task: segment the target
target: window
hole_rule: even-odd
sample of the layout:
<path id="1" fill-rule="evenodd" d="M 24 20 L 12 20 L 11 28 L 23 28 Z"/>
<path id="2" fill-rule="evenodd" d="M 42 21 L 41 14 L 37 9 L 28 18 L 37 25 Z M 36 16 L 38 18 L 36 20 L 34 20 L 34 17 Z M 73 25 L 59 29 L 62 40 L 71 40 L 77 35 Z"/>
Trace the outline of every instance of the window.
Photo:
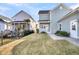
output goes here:
<path id="1" fill-rule="evenodd" d="M 59 30 L 61 30 L 61 24 L 59 24 Z"/>
<path id="2" fill-rule="evenodd" d="M 76 30 L 76 26 L 74 25 L 72 25 L 72 30 Z"/>
<path id="3" fill-rule="evenodd" d="M 42 27 L 45 29 L 45 26 Z"/>

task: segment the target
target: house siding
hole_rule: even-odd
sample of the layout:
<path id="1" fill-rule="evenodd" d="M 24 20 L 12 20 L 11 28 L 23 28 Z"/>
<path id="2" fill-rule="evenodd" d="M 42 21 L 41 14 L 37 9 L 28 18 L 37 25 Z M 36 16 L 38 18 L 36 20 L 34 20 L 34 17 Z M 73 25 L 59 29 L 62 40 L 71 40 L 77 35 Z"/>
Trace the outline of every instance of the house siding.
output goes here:
<path id="1" fill-rule="evenodd" d="M 77 19 L 78 21 L 79 17 L 79 12 L 78 14 L 74 14 L 65 19 L 58 23 L 61 23 L 62 25 L 61 31 L 65 31 L 70 33 L 70 23 L 72 20 L 76 20 Z M 79 38 L 79 21 L 77 24 L 77 34 Z"/>
<path id="2" fill-rule="evenodd" d="M 13 17 L 11 18 L 15 21 L 22 21 L 26 19 L 29 19 L 31 17 L 28 15 L 23 12 L 20 13 Z"/>
<path id="3" fill-rule="evenodd" d="M 57 21 L 58 21 L 64 16 L 71 11 L 69 10 L 71 9 L 67 9 L 63 8 L 63 9 L 58 8 L 54 11 L 51 11 L 50 14 L 50 23 L 51 21 L 50 25 L 51 29 L 50 27 L 51 31 L 51 33 L 55 33 L 58 29 L 58 25 Z"/>
<path id="4" fill-rule="evenodd" d="M 0 21 L 0 31 L 4 31 L 6 29 L 6 25 L 5 22 Z"/>
<path id="5" fill-rule="evenodd" d="M 78 28 L 77 32 L 78 34 L 78 39 L 79 37 L 79 18 L 76 20 L 78 20 L 77 27 Z M 78 17 L 79 17 L 79 16 L 78 15 Z"/>
<path id="6" fill-rule="evenodd" d="M 22 20 L 22 22 L 25 22 L 26 23 L 26 28 L 21 30 L 34 30 L 34 32 L 36 32 L 36 22 L 33 20 L 33 18 L 28 14 L 26 12 L 23 11 L 21 11 L 15 15 L 14 17 L 11 18 L 13 19 L 14 23 L 17 23 L 20 24 Z M 27 22 L 24 21 L 29 19 L 30 20 L 29 25 L 27 25 Z M 15 27 L 18 27 L 14 24 L 13 27 L 15 31 Z M 29 26 L 29 27 L 28 27 Z"/>

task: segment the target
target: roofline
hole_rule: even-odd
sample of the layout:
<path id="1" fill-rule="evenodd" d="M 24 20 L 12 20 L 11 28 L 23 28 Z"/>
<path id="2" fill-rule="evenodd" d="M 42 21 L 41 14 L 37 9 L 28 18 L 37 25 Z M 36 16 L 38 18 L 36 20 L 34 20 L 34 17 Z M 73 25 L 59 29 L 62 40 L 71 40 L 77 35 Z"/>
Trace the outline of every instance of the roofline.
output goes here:
<path id="1" fill-rule="evenodd" d="M 50 12 L 50 10 L 39 10 L 38 14 L 41 14 L 41 13 L 39 13 L 40 11 L 47 11 Z M 42 13 L 43 14 L 43 13 Z M 44 13 L 45 14 L 45 13 Z"/>
<path id="2" fill-rule="evenodd" d="M 76 11 L 72 11 L 67 14 L 61 19 L 58 21 L 58 23 L 64 20 L 72 14 L 75 15 L 76 14 L 79 13 L 79 10 L 74 10 Z M 74 14 L 74 13 L 75 13 L 75 14 Z"/>
<path id="3" fill-rule="evenodd" d="M 3 15 L 0 15 L 1 16 L 6 18 L 10 21 L 12 22 L 11 18 L 7 17 Z M 6 22 L 3 18 L 2 20 L 5 22 Z M 8 22 L 7 21 L 7 23 L 8 23 Z"/>
<path id="4" fill-rule="evenodd" d="M 65 6 L 67 10 L 68 9 L 73 10 L 67 6 L 63 3 L 58 3 L 58 4 L 55 8 L 50 10 L 50 11 L 54 11 L 55 10 L 61 5 Z"/>
<path id="5" fill-rule="evenodd" d="M 34 22 L 36 22 L 32 17 L 32 16 L 28 14 L 28 13 L 23 10 L 21 10 L 15 14 L 12 18 L 19 14 L 19 13 L 23 12 L 29 15 Z"/>

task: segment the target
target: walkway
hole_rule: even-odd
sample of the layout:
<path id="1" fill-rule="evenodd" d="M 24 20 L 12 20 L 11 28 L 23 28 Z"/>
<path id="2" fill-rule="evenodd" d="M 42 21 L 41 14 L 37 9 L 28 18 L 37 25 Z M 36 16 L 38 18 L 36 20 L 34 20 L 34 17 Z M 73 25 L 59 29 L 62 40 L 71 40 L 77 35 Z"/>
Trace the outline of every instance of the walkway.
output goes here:
<path id="1" fill-rule="evenodd" d="M 13 54 L 11 52 L 14 47 L 25 40 L 26 39 L 22 40 L 24 39 L 18 39 L 20 40 L 16 40 L 12 42 L 7 44 L 0 47 L 0 54 L 3 55 L 8 55 Z"/>
<path id="2" fill-rule="evenodd" d="M 79 46 L 79 39 L 69 38 L 71 37 L 65 37 L 57 36 L 54 34 L 49 34 L 48 32 L 48 34 L 52 39 L 57 40 L 66 40 L 73 44 L 77 46 Z"/>

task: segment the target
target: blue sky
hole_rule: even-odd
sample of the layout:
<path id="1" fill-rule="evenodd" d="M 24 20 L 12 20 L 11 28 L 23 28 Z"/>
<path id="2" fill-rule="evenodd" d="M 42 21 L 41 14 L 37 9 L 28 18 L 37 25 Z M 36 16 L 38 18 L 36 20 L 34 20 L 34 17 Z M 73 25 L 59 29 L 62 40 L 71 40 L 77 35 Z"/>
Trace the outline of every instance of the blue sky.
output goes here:
<path id="1" fill-rule="evenodd" d="M 56 3 L 0 3 L 0 15 L 3 15 L 11 18 L 13 16 L 21 10 L 23 10 L 32 16 L 36 21 L 39 20 L 38 13 L 39 10 L 47 10 L 55 8 L 58 4 Z M 65 5 L 69 6 L 69 7 L 74 9 L 79 6 L 78 2 L 77 4 L 75 3 L 68 3 Z"/>

